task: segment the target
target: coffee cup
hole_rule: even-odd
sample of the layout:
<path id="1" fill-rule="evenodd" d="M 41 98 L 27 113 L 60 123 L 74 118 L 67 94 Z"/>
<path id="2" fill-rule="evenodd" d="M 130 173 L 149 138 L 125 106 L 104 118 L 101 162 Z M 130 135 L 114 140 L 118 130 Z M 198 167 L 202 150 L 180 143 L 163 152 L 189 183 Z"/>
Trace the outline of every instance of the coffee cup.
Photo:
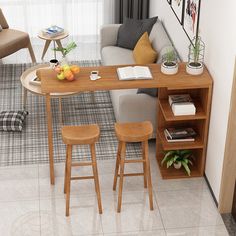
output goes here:
<path id="1" fill-rule="evenodd" d="M 50 62 L 50 68 L 54 69 L 55 67 L 59 65 L 59 63 L 57 59 L 51 59 Z"/>

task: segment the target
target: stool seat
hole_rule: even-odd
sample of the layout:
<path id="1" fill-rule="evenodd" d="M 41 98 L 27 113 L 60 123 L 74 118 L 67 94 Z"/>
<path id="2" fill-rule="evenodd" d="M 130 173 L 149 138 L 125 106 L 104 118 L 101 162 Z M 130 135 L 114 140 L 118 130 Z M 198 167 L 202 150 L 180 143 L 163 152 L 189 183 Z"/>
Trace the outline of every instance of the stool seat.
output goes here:
<path id="1" fill-rule="evenodd" d="M 151 122 L 147 121 L 143 121 L 145 122 L 126 123 L 115 123 L 115 130 L 118 140 L 124 142 L 142 142 L 147 140 L 151 137 L 153 132 L 153 128 Z"/>
<path id="2" fill-rule="evenodd" d="M 82 144 L 90 144 L 95 143 L 98 139 L 100 134 L 100 130 L 98 125 L 94 124 L 90 125 L 76 126 L 64 126 L 61 131 L 62 133 L 62 138 L 64 143 L 67 144 L 72 145 L 77 144 L 81 145 Z"/>

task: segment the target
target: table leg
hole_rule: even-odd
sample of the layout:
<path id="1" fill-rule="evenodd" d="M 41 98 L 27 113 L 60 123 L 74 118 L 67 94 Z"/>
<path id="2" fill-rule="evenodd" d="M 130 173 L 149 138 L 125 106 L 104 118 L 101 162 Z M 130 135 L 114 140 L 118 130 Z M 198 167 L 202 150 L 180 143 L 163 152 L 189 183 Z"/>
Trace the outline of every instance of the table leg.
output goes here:
<path id="1" fill-rule="evenodd" d="M 45 45 L 43 51 L 43 53 L 41 58 L 43 61 L 43 59 L 48 48 L 51 42 L 51 40 L 46 40 Z"/>
<path id="2" fill-rule="evenodd" d="M 26 110 L 27 94 L 27 90 L 25 87 L 23 90 L 23 109 Z"/>
<path id="3" fill-rule="evenodd" d="M 52 185 L 54 185 L 55 181 L 54 170 L 54 165 L 53 148 L 53 143 L 52 122 L 51 105 L 51 99 L 50 94 L 46 94 L 46 107 L 47 119 L 48 137 L 49 154 L 50 172 L 50 180 Z"/>
<path id="4" fill-rule="evenodd" d="M 63 123 L 62 112 L 62 98 L 61 97 L 57 98 L 60 100 L 58 100 L 59 104 L 59 116 L 60 124 L 62 127 Z"/>

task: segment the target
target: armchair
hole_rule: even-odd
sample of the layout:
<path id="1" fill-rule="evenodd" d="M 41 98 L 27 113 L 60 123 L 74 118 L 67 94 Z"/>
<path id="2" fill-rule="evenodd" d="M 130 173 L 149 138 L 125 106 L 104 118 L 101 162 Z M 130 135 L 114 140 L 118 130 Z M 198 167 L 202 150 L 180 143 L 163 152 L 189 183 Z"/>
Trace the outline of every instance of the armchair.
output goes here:
<path id="1" fill-rule="evenodd" d="M 32 63 L 36 62 L 36 61 L 33 49 L 31 44 L 30 39 L 28 34 L 24 32 L 12 29 L 10 29 L 1 9 L 0 10 L 0 25 L 2 26 L 2 30 L 0 33 L 0 59 L 5 57 L 23 48 L 28 48 L 31 57 Z"/>

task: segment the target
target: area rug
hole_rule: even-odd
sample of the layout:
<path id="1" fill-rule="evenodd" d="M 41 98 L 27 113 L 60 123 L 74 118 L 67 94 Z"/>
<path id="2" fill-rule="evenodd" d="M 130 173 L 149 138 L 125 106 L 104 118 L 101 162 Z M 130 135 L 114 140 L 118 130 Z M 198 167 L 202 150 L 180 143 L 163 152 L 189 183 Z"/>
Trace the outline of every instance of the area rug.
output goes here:
<path id="1" fill-rule="evenodd" d="M 27 105 L 28 115 L 25 126 L 22 132 L 0 132 L 0 166 L 5 166 L 20 165 L 48 163 L 47 124 L 46 126 L 45 97 L 34 95 L 28 92 Z M 97 159 L 104 160 L 112 159 L 116 158 L 117 144 L 117 140 L 114 131 L 115 118 L 111 101 L 110 96 L 108 91 L 98 91 L 94 93 L 94 100 L 91 92 L 81 93 L 75 96 L 62 99 L 63 117 L 63 125 L 78 125 L 95 123 L 99 125 L 101 132 L 100 140 L 96 145 L 96 149 Z M 22 89 L 20 77 L 24 70 L 32 66 L 31 64 L 10 64 L 8 65 L 0 65 L 0 110 L 21 110 L 23 106 L 22 99 Z M 59 108 L 57 99 L 53 99 L 52 103 L 54 147 L 54 159 L 56 163 L 65 161 L 65 146 L 62 142 L 60 130 L 61 126 L 59 120 Z M 73 155 L 74 159 L 90 159 L 90 152 L 88 146 L 80 146 L 73 149 Z M 140 156 L 141 153 L 139 144 L 130 144 L 127 148 L 127 154 L 128 158 Z M 83 66 L 99 66 L 101 61 L 81 61 L 73 63 Z"/>

